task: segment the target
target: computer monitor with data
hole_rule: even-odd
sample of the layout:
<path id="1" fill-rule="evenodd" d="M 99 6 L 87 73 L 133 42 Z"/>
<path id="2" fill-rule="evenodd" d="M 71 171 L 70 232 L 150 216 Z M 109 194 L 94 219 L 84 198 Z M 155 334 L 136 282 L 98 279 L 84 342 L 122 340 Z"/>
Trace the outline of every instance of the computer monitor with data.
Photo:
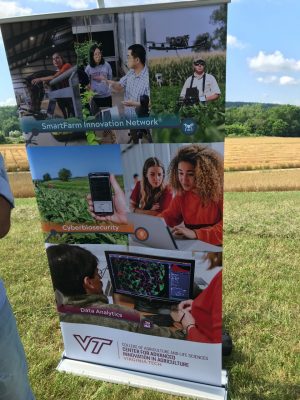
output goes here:
<path id="1" fill-rule="evenodd" d="M 126 295 L 143 300 L 161 303 L 164 302 L 172 304 L 192 298 L 195 264 L 195 260 L 188 260 L 177 258 L 163 257 L 134 253 L 111 251 L 106 251 L 105 253 L 112 285 L 114 293 Z"/>

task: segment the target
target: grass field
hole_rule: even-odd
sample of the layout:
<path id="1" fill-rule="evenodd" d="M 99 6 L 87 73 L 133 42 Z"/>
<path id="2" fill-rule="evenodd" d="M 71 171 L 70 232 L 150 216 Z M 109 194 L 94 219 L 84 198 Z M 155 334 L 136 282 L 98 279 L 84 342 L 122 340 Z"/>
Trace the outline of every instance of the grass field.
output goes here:
<path id="1" fill-rule="evenodd" d="M 299 256 L 300 192 L 278 192 L 274 193 L 226 193 L 225 198 L 225 226 L 224 249 L 225 260 L 224 281 L 224 321 L 234 340 L 234 353 L 224 361 L 224 367 L 229 370 L 230 400 L 296 400 L 298 395 L 297 386 L 297 361 L 299 322 L 298 288 L 299 276 Z M 39 222 L 39 217 L 34 199 L 17 199 L 10 234 L 0 242 L 0 275 L 5 281 L 9 297 L 15 311 L 21 336 L 26 349 L 30 370 L 30 377 L 37 400 L 104 400 L 108 399 L 119 400 L 127 399 L 138 400 L 174 400 L 180 398 L 151 391 L 99 382 L 88 379 L 59 373 L 55 371 L 63 349 L 59 326 Z"/>

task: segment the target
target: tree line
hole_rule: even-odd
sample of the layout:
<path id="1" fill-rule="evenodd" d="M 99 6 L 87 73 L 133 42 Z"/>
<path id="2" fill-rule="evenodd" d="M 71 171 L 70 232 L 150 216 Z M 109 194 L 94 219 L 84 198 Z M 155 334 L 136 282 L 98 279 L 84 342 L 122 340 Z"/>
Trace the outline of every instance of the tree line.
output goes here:
<path id="1" fill-rule="evenodd" d="M 261 104 L 247 104 L 236 107 L 232 107 L 226 108 L 225 116 L 226 124 L 225 126 L 226 136 L 269 136 L 292 137 L 300 137 L 300 107 L 291 105 L 275 105 L 273 106 Z"/>
<path id="2" fill-rule="evenodd" d="M 226 124 L 225 128 L 226 136 L 271 136 L 294 137 L 300 137 L 300 107 L 291 105 L 273 105 L 258 104 L 228 103 L 225 114 Z M 16 106 L 0 107 L 0 144 L 22 142 L 23 139 L 21 135 L 19 122 Z"/>

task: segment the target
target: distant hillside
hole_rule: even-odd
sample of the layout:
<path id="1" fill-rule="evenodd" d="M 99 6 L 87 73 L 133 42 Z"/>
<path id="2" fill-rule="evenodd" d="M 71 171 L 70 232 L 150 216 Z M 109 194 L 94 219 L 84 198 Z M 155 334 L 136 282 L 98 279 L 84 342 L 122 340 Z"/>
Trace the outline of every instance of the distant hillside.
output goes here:
<path id="1" fill-rule="evenodd" d="M 248 102 L 226 102 L 226 109 L 233 108 L 241 107 L 246 106 L 256 105 L 258 104 L 262 106 L 264 108 L 270 108 L 278 106 L 280 106 L 280 104 L 268 103 L 249 102 Z"/>

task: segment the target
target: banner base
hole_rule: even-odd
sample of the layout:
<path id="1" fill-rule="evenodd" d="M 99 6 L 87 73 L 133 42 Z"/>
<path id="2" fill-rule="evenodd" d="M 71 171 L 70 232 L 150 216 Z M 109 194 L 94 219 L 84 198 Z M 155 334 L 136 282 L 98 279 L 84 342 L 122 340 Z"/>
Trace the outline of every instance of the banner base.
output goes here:
<path id="1" fill-rule="evenodd" d="M 72 373 L 76 375 L 89 377 L 95 379 L 113 383 L 129 385 L 134 387 L 150 389 L 170 394 L 206 400 L 227 400 L 227 388 L 228 378 L 226 370 L 222 370 L 222 387 L 215 386 L 186 381 L 168 377 L 150 374 L 107 366 L 100 365 L 66 358 L 62 358 L 56 369 L 60 372 Z"/>

